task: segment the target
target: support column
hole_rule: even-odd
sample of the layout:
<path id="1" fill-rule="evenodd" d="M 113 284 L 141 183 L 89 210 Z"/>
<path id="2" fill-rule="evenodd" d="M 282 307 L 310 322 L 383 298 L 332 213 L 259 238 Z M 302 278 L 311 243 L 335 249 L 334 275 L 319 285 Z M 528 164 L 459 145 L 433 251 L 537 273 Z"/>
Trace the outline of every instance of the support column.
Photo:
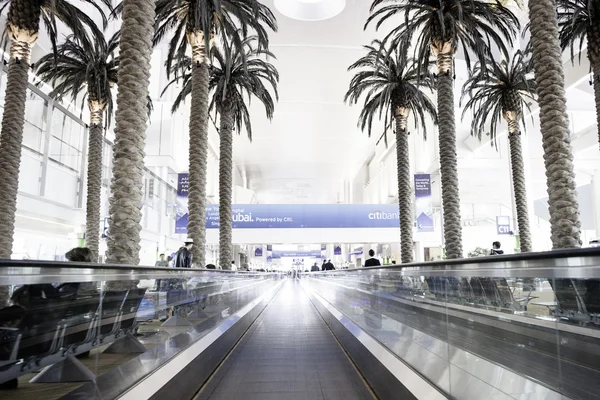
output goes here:
<path id="1" fill-rule="evenodd" d="M 593 194 L 594 204 L 594 225 L 596 233 L 596 237 L 594 238 L 600 239 L 600 170 L 596 170 L 592 179 Z"/>

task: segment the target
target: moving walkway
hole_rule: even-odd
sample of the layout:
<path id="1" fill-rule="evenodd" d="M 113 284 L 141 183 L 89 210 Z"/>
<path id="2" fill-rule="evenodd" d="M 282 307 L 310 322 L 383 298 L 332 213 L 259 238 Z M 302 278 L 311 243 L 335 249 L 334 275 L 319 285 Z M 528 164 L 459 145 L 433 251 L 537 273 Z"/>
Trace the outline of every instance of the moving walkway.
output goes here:
<path id="1" fill-rule="evenodd" d="M 1 398 L 92 399 L 271 399 L 371 399 L 412 398 L 443 399 L 600 399 L 600 252 L 597 248 L 580 250 L 426 263 L 399 267 L 381 267 L 299 274 L 294 280 L 277 273 L 244 272 L 21 261 L 0 261 L 0 293 L 7 293 L 11 300 L 0 311 L 0 394 Z"/>

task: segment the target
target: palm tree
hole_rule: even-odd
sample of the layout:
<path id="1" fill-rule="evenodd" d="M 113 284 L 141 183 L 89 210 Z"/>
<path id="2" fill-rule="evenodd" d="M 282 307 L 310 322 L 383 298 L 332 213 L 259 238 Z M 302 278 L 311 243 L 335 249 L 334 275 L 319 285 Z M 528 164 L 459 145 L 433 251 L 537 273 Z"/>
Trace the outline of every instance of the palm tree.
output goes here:
<path id="1" fill-rule="evenodd" d="M 412 195 L 408 139 L 408 118 L 411 110 L 414 116 L 415 127 L 422 127 L 426 139 L 426 115 L 437 121 L 435 106 L 424 90 L 433 91 L 433 79 L 427 72 L 421 77 L 414 62 L 396 47 L 382 50 L 382 43 L 376 39 L 370 46 L 363 46 L 368 53 L 349 67 L 349 71 L 360 69 L 351 81 L 349 89 L 344 99 L 354 105 L 367 92 L 359 119 L 359 127 L 371 136 L 373 119 L 384 115 L 384 134 L 387 142 L 387 132 L 395 121 L 397 158 L 398 188 L 401 240 L 401 253 L 402 263 L 409 263 L 413 261 L 413 218 Z"/>
<path id="2" fill-rule="evenodd" d="M 579 205 L 577 199 L 573 159 L 566 102 L 563 65 L 556 4 L 556 0 L 528 0 L 529 13 L 530 45 L 532 53 L 540 114 L 540 127 L 544 152 L 551 231 L 551 238 L 554 249 L 581 247 L 581 224 L 579 218 Z"/>
<path id="3" fill-rule="evenodd" d="M 0 15 L 8 6 L 7 25 L 8 37 L 11 41 L 8 65 L 7 84 L 0 136 L 0 170 L 2 174 L 0 181 L 0 258 L 10 258 L 12 251 L 12 245 L 14 230 L 19 171 L 20 165 L 29 67 L 30 67 L 31 50 L 39 35 L 40 19 L 43 21 L 54 50 L 56 50 L 57 20 L 65 24 L 77 38 L 86 34 L 86 28 L 101 34 L 93 20 L 69 1 L 65 0 L 44 0 L 32 2 L 25 0 L 0 0 Z M 110 0 L 82 0 L 82 2 L 93 5 L 99 12 L 106 25 L 106 17 L 100 4 L 110 8 Z"/>
<path id="4" fill-rule="evenodd" d="M 461 48 L 469 69 L 472 55 L 482 63 L 493 45 L 507 55 L 506 43 L 512 44 L 514 36 L 520 27 L 517 17 L 508 9 L 498 2 L 483 0 L 408 0 L 401 2 L 394 0 L 374 0 L 371 7 L 371 14 L 367 21 L 367 25 L 377 19 L 377 29 L 392 17 L 404 17 L 404 22 L 390 31 L 382 42 L 408 49 L 414 43 L 415 60 L 418 71 L 426 70 L 432 57 L 436 58 L 437 72 L 436 78 L 440 161 L 445 244 L 447 258 L 461 258 L 463 254 L 459 188 L 454 107 L 453 71 L 455 54 Z"/>
<path id="5" fill-rule="evenodd" d="M 206 234 L 205 227 L 207 159 L 208 151 L 208 134 L 209 64 L 208 55 L 215 35 L 220 35 L 223 39 L 231 40 L 234 45 L 240 48 L 250 29 L 258 36 L 259 47 L 268 47 L 268 34 L 263 24 L 273 30 L 277 29 L 276 20 L 269 8 L 256 0 L 156 0 L 156 28 L 155 43 L 160 42 L 169 32 L 174 31 L 169 46 L 166 63 L 168 73 L 173 70 L 173 66 L 185 64 L 186 53 L 191 49 L 192 85 L 191 92 L 192 96 L 189 129 L 189 180 L 188 203 L 189 209 L 188 234 L 197 244 L 192 250 L 195 263 L 201 266 L 205 265 L 205 242 Z"/>
<path id="6" fill-rule="evenodd" d="M 142 196 L 142 184 L 144 169 L 144 156 L 145 134 L 148 116 L 148 89 L 150 74 L 150 63 L 152 52 L 152 41 L 154 34 L 155 5 L 153 0 L 124 0 L 122 7 L 122 23 L 119 56 L 117 107 L 115 115 L 115 141 L 113 147 L 113 174 L 111 182 L 111 197 L 109 203 L 109 228 L 107 262 L 136 265 L 139 264 Z M 122 286 L 127 286 L 131 282 L 124 282 Z"/>
<path id="7" fill-rule="evenodd" d="M 497 128 L 502 117 L 507 121 L 510 148 L 511 164 L 521 250 L 523 252 L 530 252 L 532 247 L 528 213 L 526 188 L 521 141 L 521 123 L 525 126 L 524 115 L 524 108 L 531 112 L 530 102 L 535 100 L 535 80 L 530 76 L 533 67 L 524 53 L 519 51 L 510 59 L 505 59 L 499 65 L 490 57 L 485 64 L 477 63 L 470 77 L 465 83 L 461 100 L 469 96 L 463 112 L 463 117 L 469 109 L 473 110 L 473 134 L 478 136 L 480 140 L 488 127 L 492 139 L 495 144 L 497 137 Z"/>
<path id="8" fill-rule="evenodd" d="M 213 46 L 212 53 L 213 64 L 210 69 L 209 89 L 212 93 L 208 109 L 219 115 L 220 154 L 219 163 L 220 254 L 219 259 L 222 269 L 230 269 L 232 257 L 232 217 L 233 157 L 233 134 L 234 128 L 239 134 L 244 126 L 249 137 L 252 141 L 252 130 L 250 114 L 248 107 L 252 96 L 257 98 L 265 107 L 267 118 L 272 119 L 278 94 L 277 88 L 279 75 L 275 67 L 263 57 L 276 58 L 270 51 L 253 46 L 259 40 L 254 36 L 242 40 L 241 47 L 225 40 L 221 49 Z M 176 111 L 193 89 L 193 73 L 185 73 L 171 81 L 167 87 L 181 80 L 182 87 L 173 104 L 172 111 Z M 192 60 L 188 58 L 172 68 L 187 70 L 191 66 Z M 275 99 L 268 90 L 269 86 L 274 91 Z"/>
<path id="9" fill-rule="evenodd" d="M 570 48 L 572 61 L 575 57 L 575 48 L 578 47 L 579 53 L 579 59 L 581 59 L 581 53 L 584 42 L 587 40 L 587 53 L 593 75 L 593 83 L 596 105 L 597 122 L 599 139 L 600 142 L 600 5 L 597 1 L 591 0 L 557 0 L 558 10 L 559 36 L 563 50 Z"/>
<path id="10" fill-rule="evenodd" d="M 118 32 L 107 42 L 103 36 L 92 36 L 91 40 L 85 37 L 79 39 L 73 36 L 69 36 L 64 43 L 58 46 L 56 54 L 49 54 L 41 58 L 36 66 L 39 79 L 47 83 L 51 83 L 54 88 L 49 95 L 59 100 L 68 97 L 74 101 L 82 96 L 82 108 L 86 101 L 90 112 L 87 176 L 86 233 L 86 245 L 92 252 L 94 261 L 98 259 L 101 191 L 102 177 L 102 157 L 104 124 L 109 125 L 113 110 L 113 102 L 111 89 L 117 82 L 118 58 L 114 57 L 118 46 L 119 36 Z"/>

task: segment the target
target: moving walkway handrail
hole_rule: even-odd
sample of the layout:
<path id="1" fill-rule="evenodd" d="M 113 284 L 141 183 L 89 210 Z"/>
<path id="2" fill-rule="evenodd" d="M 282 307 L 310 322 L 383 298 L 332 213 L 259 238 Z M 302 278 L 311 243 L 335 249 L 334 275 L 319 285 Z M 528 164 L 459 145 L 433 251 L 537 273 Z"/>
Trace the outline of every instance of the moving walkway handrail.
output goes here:
<path id="1" fill-rule="evenodd" d="M 11 285 L 78 282 L 133 280 L 175 278 L 179 276 L 187 276 L 191 274 L 199 276 L 207 276 L 236 274 L 245 276 L 266 274 L 268 273 L 257 272 L 188 268 L 183 269 L 179 268 L 109 264 L 101 264 L 53 261 L 14 260 L 0 259 L 0 285 Z"/>
<path id="2" fill-rule="evenodd" d="M 376 274 L 392 273 L 404 276 L 451 276 L 458 277 L 476 275 L 480 277 L 530 278 L 531 277 L 584 279 L 589 278 L 600 278 L 600 248 L 585 248 L 532 253 L 447 260 L 397 265 L 341 269 L 333 271 L 313 272 L 308 274 L 334 274 L 357 273 Z"/>

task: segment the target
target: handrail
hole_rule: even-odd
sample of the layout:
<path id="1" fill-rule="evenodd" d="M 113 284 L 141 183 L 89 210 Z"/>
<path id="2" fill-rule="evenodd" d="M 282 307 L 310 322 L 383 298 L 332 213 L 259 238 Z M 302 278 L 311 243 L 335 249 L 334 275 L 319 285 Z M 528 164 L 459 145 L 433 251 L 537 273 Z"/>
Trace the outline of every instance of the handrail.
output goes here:
<path id="1" fill-rule="evenodd" d="M 308 273 L 313 274 L 364 272 L 374 273 L 380 272 L 398 272 L 405 276 L 420 275 L 427 273 L 437 276 L 464 276 L 478 274 L 485 276 L 551 277 L 590 278 L 600 278 L 600 248 L 586 248 L 584 249 L 572 249 L 533 253 L 526 253 L 507 255 L 437 261 L 385 266 L 367 267 Z"/>
<path id="2" fill-rule="evenodd" d="M 183 272 L 187 271 L 192 272 L 212 272 L 235 273 L 247 273 L 250 271 L 237 271 L 216 269 L 196 268 L 181 268 L 131 265 L 121 264 L 106 264 L 79 262 L 57 261 L 35 260 L 18 260 L 0 259 L 0 269 L 5 268 L 63 268 L 102 269 L 112 269 L 135 270 L 166 271 L 179 271 Z"/>

